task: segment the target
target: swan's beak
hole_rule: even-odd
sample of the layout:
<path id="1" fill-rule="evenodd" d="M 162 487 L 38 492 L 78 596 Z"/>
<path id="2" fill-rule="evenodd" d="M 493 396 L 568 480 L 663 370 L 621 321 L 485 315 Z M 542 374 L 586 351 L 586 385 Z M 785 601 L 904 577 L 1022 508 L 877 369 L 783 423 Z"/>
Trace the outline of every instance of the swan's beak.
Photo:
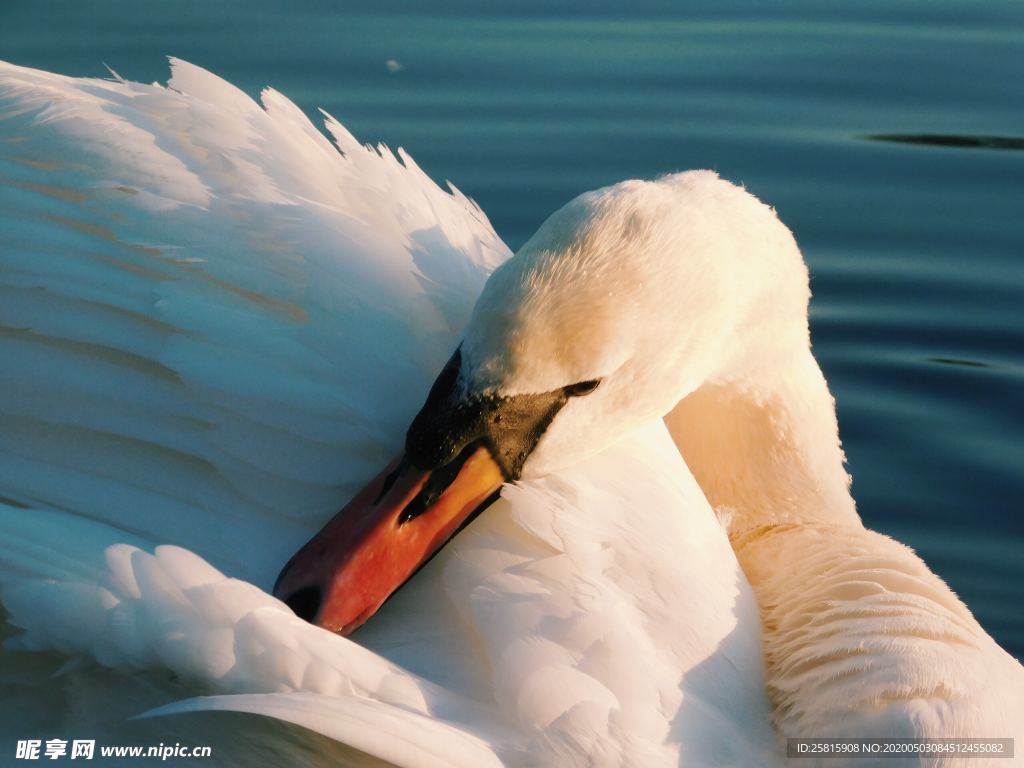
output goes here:
<path id="1" fill-rule="evenodd" d="M 273 592 L 300 617 L 333 631 L 348 634 L 372 616 L 390 595 L 489 502 L 505 481 L 518 480 L 523 464 L 568 396 L 565 391 L 505 397 L 465 392 L 459 382 L 460 355 L 458 351 L 435 382 L 428 399 L 408 430 L 405 452 L 392 462 L 290 560 L 279 576 Z"/>
<path id="2" fill-rule="evenodd" d="M 396 458 L 309 542 L 293 556 L 280 575 L 273 591 L 300 617 L 332 631 L 347 634 L 356 629 L 378 610 L 385 600 L 460 529 L 500 488 L 505 478 L 486 447 L 470 446 L 450 465 L 431 472 L 416 469 L 403 455 Z"/>

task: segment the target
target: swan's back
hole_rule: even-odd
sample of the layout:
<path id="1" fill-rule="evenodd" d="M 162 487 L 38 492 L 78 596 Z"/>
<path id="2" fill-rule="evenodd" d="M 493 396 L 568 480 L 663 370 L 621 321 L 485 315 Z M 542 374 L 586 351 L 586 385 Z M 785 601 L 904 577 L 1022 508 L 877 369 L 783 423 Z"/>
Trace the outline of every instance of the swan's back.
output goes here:
<path id="1" fill-rule="evenodd" d="M 865 528 L 779 524 L 734 535 L 733 546 L 751 582 L 755 584 L 762 613 L 767 683 L 779 732 L 791 737 L 820 738 L 1003 738 L 1024 736 L 1024 669 L 991 639 L 956 595 L 909 547 Z M 986 759 L 944 759 L 940 765 L 990 765 Z M 1010 764 L 998 758 L 991 765 Z"/>

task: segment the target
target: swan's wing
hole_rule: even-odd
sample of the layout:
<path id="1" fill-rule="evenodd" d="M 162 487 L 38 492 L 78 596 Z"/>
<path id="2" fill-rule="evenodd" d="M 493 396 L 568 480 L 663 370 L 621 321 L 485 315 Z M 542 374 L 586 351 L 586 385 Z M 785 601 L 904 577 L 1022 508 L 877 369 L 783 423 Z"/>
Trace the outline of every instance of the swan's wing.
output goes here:
<path id="1" fill-rule="evenodd" d="M 335 147 L 289 102 L 270 90 L 261 107 L 231 86 L 186 63 L 173 61 L 170 88 L 117 81 L 77 80 L 0 63 L 0 592 L 10 622 L 23 631 L 5 644 L 12 649 L 50 649 L 121 669 L 157 668 L 226 691 L 311 690 L 348 699 L 352 740 L 391 756 L 425 755 L 444 736 L 450 743 L 474 738 L 443 725 L 442 718 L 464 706 L 457 694 L 446 692 L 351 643 L 295 620 L 288 609 L 251 585 L 227 577 L 172 541 L 197 551 L 233 575 L 267 586 L 288 554 L 396 449 L 406 426 L 456 337 L 489 270 L 509 255 L 475 204 L 438 188 L 405 155 L 361 146 L 330 118 Z M 395 724 L 393 736 L 406 736 L 404 752 L 367 743 L 363 731 Z M 420 724 L 415 732 L 397 733 L 403 715 Z"/>
<path id="2" fill-rule="evenodd" d="M 176 703 L 148 712 L 146 716 L 161 716 L 183 712 L 228 711 L 256 714 L 299 725 L 402 768 L 501 768 L 505 764 L 486 742 L 458 727 L 433 718 L 369 700 L 327 697 L 308 693 L 258 694 L 202 697 Z"/>
<path id="3" fill-rule="evenodd" d="M 288 555 L 388 458 L 453 345 L 486 275 L 509 253 L 476 205 L 459 193 L 439 190 L 404 153 L 362 146 L 334 119 L 326 119 L 334 145 L 288 100 L 272 90 L 263 91 L 262 105 L 206 71 L 174 59 L 168 87 L 114 80 L 76 79 L 0 63 L 0 389 L 0 500 L 24 511 L 22 531 L 31 531 L 36 508 L 100 521 L 151 543 L 175 543 L 196 551 L 230 574 L 266 587 Z"/>
<path id="4" fill-rule="evenodd" d="M 183 679 L 227 692 L 255 692 L 232 703 L 242 711 L 249 698 L 259 703 L 257 711 L 305 725 L 375 757 L 400 766 L 455 765 L 473 767 L 499 764 L 489 744 L 509 741 L 487 705 L 442 688 L 394 664 L 355 643 L 297 619 L 284 604 L 250 584 L 227 577 L 187 550 L 165 544 L 151 553 L 132 543 L 119 542 L 124 533 L 89 520 L 36 510 L 38 529 L 49 536 L 24 537 L 10 511 L 0 504 L 0 534 L 6 537 L 0 591 L 12 621 L 24 630 L 6 643 L 7 650 L 49 650 L 127 671 L 168 670 Z M 215 699 L 200 699 L 193 709 L 215 706 Z M 82 552 L 103 554 L 100 559 L 82 558 Z M 274 692 L 297 692 L 295 697 L 267 695 Z M 306 713 L 301 721 L 294 712 Z"/>

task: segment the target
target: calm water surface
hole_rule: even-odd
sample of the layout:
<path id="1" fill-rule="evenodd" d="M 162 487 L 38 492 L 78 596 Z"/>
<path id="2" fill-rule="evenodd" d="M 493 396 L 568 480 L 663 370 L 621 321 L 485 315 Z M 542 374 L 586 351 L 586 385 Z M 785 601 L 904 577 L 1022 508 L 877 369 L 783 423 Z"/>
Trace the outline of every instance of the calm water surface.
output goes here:
<path id="1" fill-rule="evenodd" d="M 867 524 L 911 544 L 958 591 L 997 640 L 1020 659 L 1024 654 L 1024 153 L 1024 6 L 1019 0 L 955 2 L 903 0 L 858 3 L 564 2 L 485 3 L 455 2 L 201 2 L 155 3 L 4 0 L 0 8 L 0 58 L 75 75 L 105 75 L 104 61 L 130 80 L 165 80 L 165 53 L 208 67 L 251 93 L 272 84 L 310 113 L 322 105 L 363 139 L 405 146 L 435 179 L 449 178 L 482 204 L 505 241 L 517 248 L 549 213 L 582 191 L 619 180 L 696 167 L 714 168 L 776 207 L 798 237 L 812 272 L 814 346 L 835 394 L 856 497 Z"/>

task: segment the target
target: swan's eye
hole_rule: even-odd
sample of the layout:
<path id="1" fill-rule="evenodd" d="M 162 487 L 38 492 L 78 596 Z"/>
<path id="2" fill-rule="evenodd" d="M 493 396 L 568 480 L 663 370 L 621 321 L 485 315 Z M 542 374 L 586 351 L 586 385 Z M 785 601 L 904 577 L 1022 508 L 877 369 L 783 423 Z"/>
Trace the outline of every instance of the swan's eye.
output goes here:
<path id="1" fill-rule="evenodd" d="M 567 397 L 582 397 L 590 394 L 598 388 L 602 380 L 600 379 L 593 379 L 576 383 L 565 387 L 564 391 Z"/>

